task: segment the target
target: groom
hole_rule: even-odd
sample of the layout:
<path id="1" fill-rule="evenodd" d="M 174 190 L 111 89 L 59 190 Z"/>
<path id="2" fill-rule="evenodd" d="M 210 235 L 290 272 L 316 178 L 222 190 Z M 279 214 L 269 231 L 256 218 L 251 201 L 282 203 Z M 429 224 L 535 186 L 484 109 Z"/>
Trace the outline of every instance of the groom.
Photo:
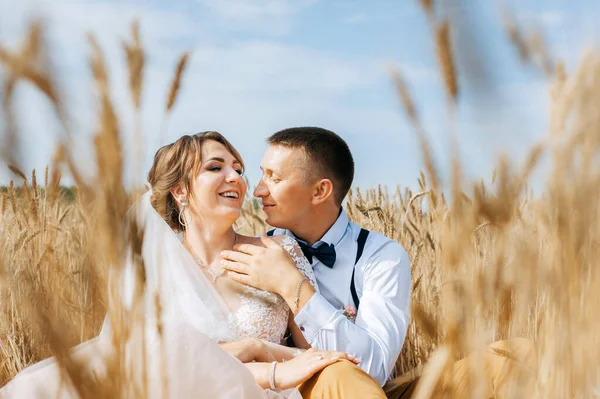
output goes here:
<path id="1" fill-rule="evenodd" d="M 342 364 L 343 383 L 339 381 L 335 389 L 341 397 L 385 397 L 382 388 L 391 375 L 405 339 L 409 320 L 410 282 L 410 265 L 407 253 L 398 243 L 378 233 L 370 232 L 349 221 L 342 203 L 351 186 L 354 175 L 354 161 L 348 146 L 344 140 L 329 130 L 313 127 L 297 127 L 278 132 L 267 139 L 269 146 L 261 164 L 263 176 L 253 194 L 261 200 L 268 224 L 277 228 L 270 234 L 290 236 L 297 239 L 306 257 L 312 265 L 319 287 L 318 293 L 305 281 L 288 253 L 268 238 L 263 237 L 266 249 L 246 244 L 236 246 L 237 252 L 227 252 L 224 257 L 229 260 L 225 265 L 233 279 L 257 288 L 278 293 L 286 300 L 295 315 L 295 321 L 308 343 L 314 348 L 347 352 L 360 360 L 360 368 L 347 364 Z M 301 390 L 304 396 L 310 391 L 320 397 L 314 390 L 324 389 L 332 393 L 332 386 L 322 378 L 312 378 Z"/>
<path id="2" fill-rule="evenodd" d="M 268 224 L 276 227 L 274 235 L 285 234 L 297 239 L 305 255 L 313 267 L 319 288 L 318 293 L 306 282 L 287 252 L 269 238 L 263 237 L 265 248 L 244 244 L 235 247 L 239 252 L 225 251 L 225 266 L 236 281 L 281 294 L 295 314 L 295 321 L 307 342 L 317 349 L 344 351 L 359 358 L 360 368 L 348 362 L 339 362 L 331 365 L 299 387 L 303 398 L 386 398 L 381 388 L 391 375 L 405 338 L 409 319 L 410 281 L 410 264 L 405 250 L 396 242 L 380 234 L 366 231 L 349 220 L 341 204 L 352 183 L 354 171 L 353 159 L 347 144 L 333 132 L 321 128 L 304 127 L 287 129 L 274 134 L 268 140 L 269 146 L 261 165 L 263 176 L 253 195 L 262 200 Z M 450 382 L 454 394 L 462 398 L 469 393 L 468 374 L 474 359 L 478 359 L 487 379 L 482 397 L 515 397 L 511 390 L 518 384 L 522 393 L 535 389 L 537 356 L 534 345 L 526 339 L 517 338 L 496 342 L 454 364 Z M 392 398 L 408 398 L 412 396 L 419 380 L 406 374 L 385 386 Z M 349 305 L 358 310 L 354 321 L 351 313 L 343 311 Z"/>

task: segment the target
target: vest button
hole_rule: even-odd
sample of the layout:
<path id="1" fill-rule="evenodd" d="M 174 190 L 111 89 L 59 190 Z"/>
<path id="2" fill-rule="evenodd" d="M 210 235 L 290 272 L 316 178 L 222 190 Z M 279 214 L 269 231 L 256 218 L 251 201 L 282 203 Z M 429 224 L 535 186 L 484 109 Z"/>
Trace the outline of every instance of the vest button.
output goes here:
<path id="1" fill-rule="evenodd" d="M 305 330 L 304 326 L 300 326 L 300 329 L 303 333 Z"/>

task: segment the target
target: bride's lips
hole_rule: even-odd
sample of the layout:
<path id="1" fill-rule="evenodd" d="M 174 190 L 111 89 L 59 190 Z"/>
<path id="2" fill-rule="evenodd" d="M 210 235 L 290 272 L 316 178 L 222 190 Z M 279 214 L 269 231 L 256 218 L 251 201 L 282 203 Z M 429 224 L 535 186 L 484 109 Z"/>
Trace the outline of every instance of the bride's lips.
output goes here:
<path id="1" fill-rule="evenodd" d="M 226 199 L 238 201 L 240 198 L 240 193 L 236 190 L 226 190 L 217 194 L 219 195 L 219 196 Z"/>
<path id="2" fill-rule="evenodd" d="M 274 207 L 276 205 L 272 204 L 267 204 L 263 203 L 262 206 L 265 211 Z"/>

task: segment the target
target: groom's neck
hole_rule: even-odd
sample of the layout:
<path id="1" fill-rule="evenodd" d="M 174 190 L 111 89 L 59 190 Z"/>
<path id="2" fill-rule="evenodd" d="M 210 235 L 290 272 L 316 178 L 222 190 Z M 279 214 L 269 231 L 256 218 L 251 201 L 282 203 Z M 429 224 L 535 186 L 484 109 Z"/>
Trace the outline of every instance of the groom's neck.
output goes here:
<path id="1" fill-rule="evenodd" d="M 291 231 L 296 237 L 305 241 L 308 245 L 312 245 L 323 237 L 336 221 L 341 211 L 341 207 L 333 205 L 324 206 L 315 208 L 308 217 L 303 217 Z"/>

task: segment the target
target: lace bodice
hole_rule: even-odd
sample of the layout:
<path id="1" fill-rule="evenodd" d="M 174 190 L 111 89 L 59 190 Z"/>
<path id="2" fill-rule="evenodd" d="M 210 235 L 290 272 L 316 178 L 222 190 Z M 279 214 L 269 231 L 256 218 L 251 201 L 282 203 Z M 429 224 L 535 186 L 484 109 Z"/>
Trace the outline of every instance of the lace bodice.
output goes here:
<path id="1" fill-rule="evenodd" d="M 247 338 L 258 338 L 277 343 L 281 343 L 287 328 L 290 309 L 284 299 L 277 294 L 256 289 L 252 287 L 245 287 L 244 291 L 238 295 L 241 305 L 235 312 L 230 315 L 229 322 L 230 327 L 236 332 L 236 339 Z M 301 273 L 308 277 L 310 283 L 317 291 L 318 289 L 312 267 L 302 253 L 295 239 L 285 235 L 279 244 L 288 251 Z"/>

